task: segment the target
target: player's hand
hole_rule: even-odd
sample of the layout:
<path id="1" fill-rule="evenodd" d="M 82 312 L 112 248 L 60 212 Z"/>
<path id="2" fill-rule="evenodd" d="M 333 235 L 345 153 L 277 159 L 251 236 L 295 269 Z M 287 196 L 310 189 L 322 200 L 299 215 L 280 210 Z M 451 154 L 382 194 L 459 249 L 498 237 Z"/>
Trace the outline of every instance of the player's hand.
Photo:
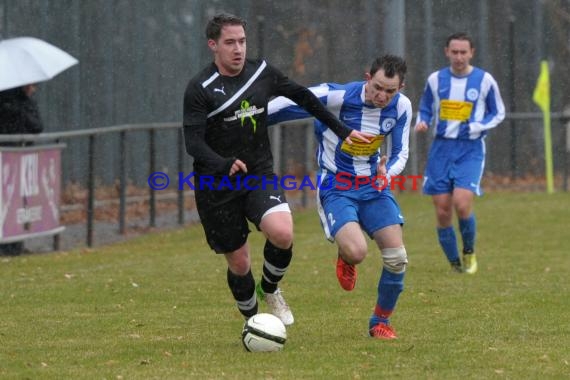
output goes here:
<path id="1" fill-rule="evenodd" d="M 424 132 L 428 130 L 429 128 L 426 122 L 422 121 L 421 121 L 417 124 L 416 124 L 414 128 L 415 132 Z"/>
<path id="2" fill-rule="evenodd" d="M 236 159 L 232 165 L 230 169 L 229 175 L 231 176 L 239 172 L 247 173 L 247 168 L 244 162 L 238 159 Z"/>
<path id="3" fill-rule="evenodd" d="M 377 164 L 377 180 L 376 184 L 378 187 L 379 191 L 381 191 L 386 188 L 390 186 L 390 178 L 388 178 L 386 165 L 388 158 L 384 155 Z"/>
<path id="4" fill-rule="evenodd" d="M 349 145 L 353 144 L 353 139 L 359 140 L 366 143 L 370 143 L 371 141 L 375 136 L 370 134 L 361 132 L 356 130 L 352 130 L 350 134 L 345 140 Z"/>
<path id="5" fill-rule="evenodd" d="M 386 162 L 387 164 L 387 156 L 383 155 L 377 165 L 377 175 L 381 177 L 386 177 L 387 173 Z"/>

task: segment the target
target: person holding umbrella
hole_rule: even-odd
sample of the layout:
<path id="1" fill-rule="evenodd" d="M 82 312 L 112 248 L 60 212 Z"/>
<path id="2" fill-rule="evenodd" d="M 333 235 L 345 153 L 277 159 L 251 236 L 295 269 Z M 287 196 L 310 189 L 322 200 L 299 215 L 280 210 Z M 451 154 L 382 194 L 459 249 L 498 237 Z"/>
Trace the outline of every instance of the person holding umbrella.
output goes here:
<path id="1" fill-rule="evenodd" d="M 0 40 L 0 134 L 35 134 L 43 132 L 43 126 L 37 104 L 32 97 L 37 89 L 36 84 L 53 78 L 61 72 L 78 63 L 76 59 L 64 51 L 42 40 L 31 37 L 17 37 L 9 39 Z M 22 253 L 24 249 L 23 242 L 0 243 L 0 254 L 15 255 Z M 3 142 L 0 146 L 10 146 L 29 145 L 29 143 L 9 142 Z"/>
<path id="2" fill-rule="evenodd" d="M 43 132 L 43 126 L 37 104 L 32 97 L 37 90 L 36 84 L 27 85 L 3 91 L 0 91 L 0 134 L 34 134 Z M 0 253 L 4 255 L 20 255 L 24 250 L 24 245 L 23 241 L 0 244 Z M 5 142 L 0 144 L 3 146 L 17 146 L 21 143 L 13 142 Z"/>
<path id="3" fill-rule="evenodd" d="M 33 37 L 17 37 L 15 38 L 0 40 L 0 91 L 12 89 L 53 79 L 56 75 L 77 64 L 78 60 L 73 57 L 66 52 L 47 42 Z"/>

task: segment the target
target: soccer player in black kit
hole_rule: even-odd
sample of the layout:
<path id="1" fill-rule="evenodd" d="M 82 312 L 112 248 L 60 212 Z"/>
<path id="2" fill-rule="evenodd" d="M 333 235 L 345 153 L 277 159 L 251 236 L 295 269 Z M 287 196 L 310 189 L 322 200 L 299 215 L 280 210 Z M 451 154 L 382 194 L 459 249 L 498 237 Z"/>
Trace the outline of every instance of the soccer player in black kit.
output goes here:
<path id="1" fill-rule="evenodd" d="M 268 101 L 273 97 L 282 95 L 296 102 L 328 126 L 336 135 L 350 143 L 352 138 L 368 142 L 368 135 L 348 128 L 326 109 L 308 89 L 294 82 L 263 60 L 246 60 L 246 22 L 237 16 L 221 14 L 210 19 L 206 28 L 207 42 L 215 60 L 190 80 L 185 93 L 183 122 L 186 150 L 194 158 L 195 194 L 197 208 L 208 243 L 215 252 L 224 255 L 228 264 L 227 281 L 240 313 L 247 319 L 258 312 L 257 297 L 265 299 L 271 313 L 280 318 L 285 325 L 293 324 L 294 318 L 278 286 L 290 263 L 292 256 L 293 228 L 291 212 L 282 189 L 274 181 L 273 161 L 266 122 Z M 249 232 L 248 219 L 265 235 L 263 274 L 257 289 L 252 271 L 247 237 Z M 198 180 L 207 176 L 210 180 L 207 186 Z"/>

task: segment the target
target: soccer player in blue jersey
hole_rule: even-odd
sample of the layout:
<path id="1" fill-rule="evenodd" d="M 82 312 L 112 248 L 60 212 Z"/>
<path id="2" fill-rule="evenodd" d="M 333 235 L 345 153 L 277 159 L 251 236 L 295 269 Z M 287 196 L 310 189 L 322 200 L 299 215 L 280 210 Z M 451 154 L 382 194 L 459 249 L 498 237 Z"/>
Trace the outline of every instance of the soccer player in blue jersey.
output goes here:
<path id="1" fill-rule="evenodd" d="M 381 339 L 396 339 L 397 335 L 390 324 L 390 318 L 403 287 L 404 276 L 408 260 L 403 241 L 402 226 L 404 221 L 399 206 L 388 187 L 374 185 L 378 176 L 395 177 L 404 169 L 409 153 L 409 131 L 412 115 L 411 101 L 399 92 L 403 85 L 407 68 L 404 59 L 391 55 L 386 55 L 374 60 L 365 80 L 343 84 L 327 83 L 310 89 L 328 108 L 351 128 L 374 136 L 371 143 L 347 145 L 319 121 L 315 121 L 315 130 L 318 140 L 317 157 L 321 182 L 318 193 L 318 210 L 325 235 L 331 242 L 336 241 L 338 252 L 336 274 L 342 288 L 349 291 L 355 287 L 357 276 L 356 265 L 363 261 L 368 251 L 367 242 L 363 231 L 375 241 L 381 252 L 383 264 L 379 280 L 376 304 L 368 326 L 369 336 Z M 287 99 L 280 97 L 269 102 L 269 124 L 309 117 L 308 113 Z M 380 151 L 384 138 L 389 134 L 392 138 L 385 156 Z"/>
<path id="2" fill-rule="evenodd" d="M 484 140 L 489 130 L 497 126 L 505 118 L 505 108 L 495 79 L 487 72 L 470 64 L 475 51 L 472 40 L 466 33 L 456 33 L 448 37 L 445 49 L 445 54 L 451 65 L 429 75 L 421 100 L 415 128 L 416 132 L 422 132 L 433 126 L 435 138 L 431 146 L 424 175 L 423 193 L 432 196 L 437 218 L 437 235 L 441 246 L 454 271 L 474 274 L 477 270 L 477 263 L 474 251 L 476 232 L 476 220 L 473 211 L 474 195 L 481 195 L 481 179 L 483 174 L 485 159 L 485 145 Z M 463 267 L 459 255 L 453 221 L 453 209 L 458 217 L 459 229 L 463 244 Z"/>

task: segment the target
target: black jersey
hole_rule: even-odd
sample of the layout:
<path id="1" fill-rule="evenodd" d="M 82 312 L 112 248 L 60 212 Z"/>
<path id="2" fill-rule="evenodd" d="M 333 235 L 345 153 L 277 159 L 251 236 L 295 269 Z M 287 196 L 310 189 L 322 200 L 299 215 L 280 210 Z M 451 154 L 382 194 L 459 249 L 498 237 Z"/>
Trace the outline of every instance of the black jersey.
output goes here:
<path id="1" fill-rule="evenodd" d="M 246 60 L 243 70 L 239 75 L 231 77 L 220 75 L 214 62 L 190 80 L 185 93 L 184 102 L 184 133 L 187 152 L 194 157 L 194 171 L 200 175 L 224 176 L 229 174 L 230 168 L 236 158 L 244 162 L 248 169 L 248 175 L 267 175 L 273 173 L 273 163 L 266 120 L 268 100 L 276 96 L 285 96 L 300 105 L 324 123 L 344 140 L 352 131 L 331 114 L 309 90 L 293 81 L 263 60 Z"/>

